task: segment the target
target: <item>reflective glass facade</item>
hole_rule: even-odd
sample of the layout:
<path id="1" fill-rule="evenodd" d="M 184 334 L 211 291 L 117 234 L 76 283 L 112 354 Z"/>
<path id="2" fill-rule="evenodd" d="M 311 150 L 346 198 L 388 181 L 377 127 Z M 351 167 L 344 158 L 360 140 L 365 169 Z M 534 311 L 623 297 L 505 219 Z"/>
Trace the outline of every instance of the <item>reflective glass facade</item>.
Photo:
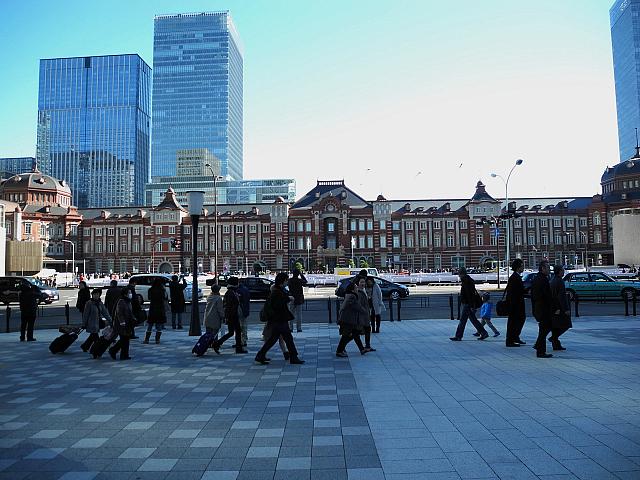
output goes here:
<path id="1" fill-rule="evenodd" d="M 15 157 L 11 158 L 0 158 L 0 178 L 5 179 L 15 175 L 32 171 L 36 159 L 33 157 Z"/>
<path id="2" fill-rule="evenodd" d="M 228 11 L 191 14 L 165 15 L 155 17 L 154 39 L 153 114 L 153 131 L 151 177 L 164 177 L 176 175 L 177 153 L 182 150 L 205 149 L 220 160 L 221 174 L 235 180 L 243 179 L 243 59 L 238 36 Z"/>
<path id="3" fill-rule="evenodd" d="M 636 143 L 635 128 L 640 128 L 640 0 L 617 0 L 611 8 L 610 17 L 614 70 L 620 157 L 620 161 L 625 161 L 634 155 Z"/>
<path id="4" fill-rule="evenodd" d="M 150 130 L 150 103 L 151 69 L 137 54 L 47 59 L 40 60 L 37 143 L 38 167 L 45 173 L 70 182 L 74 204 L 82 208 L 139 205 L 144 202 L 144 186 L 149 178 Z"/>

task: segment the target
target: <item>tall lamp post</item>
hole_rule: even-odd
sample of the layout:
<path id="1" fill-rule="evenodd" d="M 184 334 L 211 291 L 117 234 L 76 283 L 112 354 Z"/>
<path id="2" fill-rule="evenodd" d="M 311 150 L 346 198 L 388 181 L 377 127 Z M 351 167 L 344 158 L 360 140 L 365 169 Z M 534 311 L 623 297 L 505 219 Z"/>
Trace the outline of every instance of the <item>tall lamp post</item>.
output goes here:
<path id="1" fill-rule="evenodd" d="M 500 178 L 503 182 L 505 186 L 505 197 L 506 231 L 506 253 L 505 262 L 507 266 L 507 273 L 509 273 L 510 263 L 510 222 L 509 211 L 508 186 L 510 178 L 515 168 L 523 163 L 523 159 L 517 159 L 515 163 L 512 167 L 508 174 L 506 179 L 502 176 L 495 173 L 491 173 L 491 177 L 496 178 Z M 498 273 L 499 275 L 500 268 L 498 268 Z"/>
<path id="2" fill-rule="evenodd" d="M 192 284 L 192 312 L 189 333 L 190 336 L 198 336 L 202 335 L 199 311 L 198 296 L 198 263 L 197 238 L 199 221 L 204 205 L 204 196 L 205 192 L 201 191 L 187 191 L 188 210 L 191 220 L 192 253 L 193 251 L 192 264 L 193 279 Z"/>
<path id="3" fill-rule="evenodd" d="M 213 169 L 210 163 L 206 163 L 205 165 L 210 171 L 213 179 L 214 191 L 214 226 L 215 232 L 214 239 L 215 243 L 214 254 L 214 266 L 215 284 L 218 285 L 218 270 L 217 272 L 218 264 L 217 258 L 218 252 L 218 222 L 217 199 L 217 181 L 223 179 L 223 177 L 216 174 Z"/>
<path id="4" fill-rule="evenodd" d="M 72 282 L 74 287 L 75 285 L 75 277 L 76 279 L 75 270 L 75 245 L 73 241 L 63 239 L 62 242 L 64 243 L 68 243 L 71 245 L 72 249 L 72 264 L 73 282 Z"/>

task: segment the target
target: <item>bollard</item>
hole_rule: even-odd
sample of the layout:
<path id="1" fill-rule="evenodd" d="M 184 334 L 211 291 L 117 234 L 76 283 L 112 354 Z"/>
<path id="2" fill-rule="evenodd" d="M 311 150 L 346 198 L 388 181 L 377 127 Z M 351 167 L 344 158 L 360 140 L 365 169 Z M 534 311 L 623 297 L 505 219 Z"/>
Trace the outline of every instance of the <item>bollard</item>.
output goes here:
<path id="1" fill-rule="evenodd" d="M 575 297 L 574 307 L 575 317 L 575 318 L 579 318 L 579 298 L 577 294 Z"/>
<path id="2" fill-rule="evenodd" d="M 454 305 L 453 296 L 451 293 L 449 299 L 450 315 L 450 319 L 453 320 L 454 320 Z"/>
<path id="3" fill-rule="evenodd" d="M 629 316 L 629 311 L 628 298 L 625 294 L 624 298 L 625 314 L 625 316 Z"/>
<path id="4" fill-rule="evenodd" d="M 5 316 L 6 316 L 6 333 L 9 333 L 10 331 L 10 325 L 11 311 L 12 313 L 11 307 L 7 305 Z"/>
<path id="5" fill-rule="evenodd" d="M 400 314 L 401 308 L 401 300 L 399 299 L 396 301 L 397 305 L 397 320 L 400 321 L 401 321 L 401 312 Z"/>
<path id="6" fill-rule="evenodd" d="M 389 309 L 390 321 L 392 322 L 394 321 L 393 310 L 393 299 L 390 298 L 389 301 Z"/>
<path id="7" fill-rule="evenodd" d="M 67 302 L 65 306 L 65 313 L 66 325 L 69 325 L 70 323 L 70 308 L 68 302 Z"/>
<path id="8" fill-rule="evenodd" d="M 329 324 L 333 323 L 332 322 L 332 311 L 331 300 L 330 297 L 327 301 L 328 307 L 328 312 Z"/>

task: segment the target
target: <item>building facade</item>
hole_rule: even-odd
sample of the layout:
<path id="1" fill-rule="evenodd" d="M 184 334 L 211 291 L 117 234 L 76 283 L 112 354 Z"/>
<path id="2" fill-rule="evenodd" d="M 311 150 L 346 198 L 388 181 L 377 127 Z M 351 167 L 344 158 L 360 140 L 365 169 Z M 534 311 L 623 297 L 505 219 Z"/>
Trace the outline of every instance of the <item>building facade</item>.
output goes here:
<path id="1" fill-rule="evenodd" d="M 636 140 L 635 129 L 640 127 L 640 58 L 636 55 L 640 48 L 640 0 L 617 0 L 610 9 L 610 19 L 616 100 L 620 158 L 621 163 L 633 155 Z"/>
<path id="2" fill-rule="evenodd" d="M 144 188 L 149 176 L 150 132 L 150 94 L 151 68 L 137 55 L 107 55 L 109 56 L 42 59 L 40 63 L 38 109 L 37 152 L 38 165 L 43 172 L 68 182 L 74 194 L 73 203 L 82 208 L 139 205 L 144 202 Z"/>
<path id="3" fill-rule="evenodd" d="M 36 163 L 36 159 L 33 157 L 14 157 L 12 158 L 0 158 L 0 179 L 6 179 L 15 175 L 32 171 Z"/>
<path id="4" fill-rule="evenodd" d="M 153 147 L 151 173 L 152 177 L 175 177 L 178 152 L 183 150 L 206 149 L 220 161 L 220 174 L 233 180 L 243 179 L 243 57 L 238 34 L 228 11 L 218 12 L 155 16 L 154 40 L 153 113 Z"/>

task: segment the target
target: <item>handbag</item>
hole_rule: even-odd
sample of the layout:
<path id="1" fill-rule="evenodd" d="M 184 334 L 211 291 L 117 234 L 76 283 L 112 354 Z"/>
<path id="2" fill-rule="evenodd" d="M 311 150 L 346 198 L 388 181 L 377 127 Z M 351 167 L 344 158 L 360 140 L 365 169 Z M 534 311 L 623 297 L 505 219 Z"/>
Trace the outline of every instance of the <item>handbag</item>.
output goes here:
<path id="1" fill-rule="evenodd" d="M 497 302 L 496 305 L 496 315 L 500 317 L 505 317 L 509 315 L 509 306 L 507 302 L 506 300 L 505 302 L 505 296 L 507 291 L 505 287 L 505 289 L 503 293 L 502 299 Z"/>

